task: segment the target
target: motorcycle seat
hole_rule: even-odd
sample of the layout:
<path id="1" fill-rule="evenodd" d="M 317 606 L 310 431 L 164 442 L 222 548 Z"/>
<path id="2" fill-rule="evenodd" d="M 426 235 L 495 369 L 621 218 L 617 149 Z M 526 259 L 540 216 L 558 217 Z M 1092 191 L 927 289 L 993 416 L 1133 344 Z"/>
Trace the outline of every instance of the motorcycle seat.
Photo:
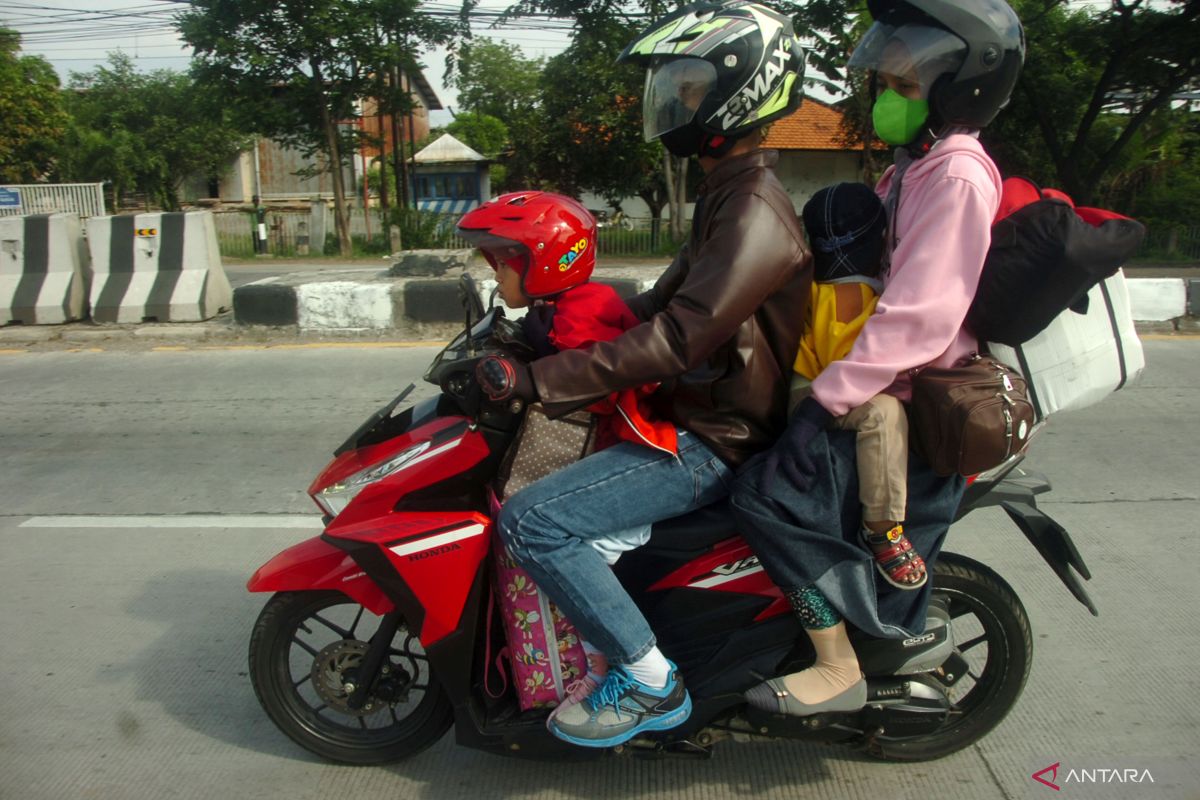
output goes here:
<path id="1" fill-rule="evenodd" d="M 726 499 L 683 515 L 655 523 L 647 547 L 658 550 L 676 553 L 686 553 L 705 550 L 719 542 L 737 536 L 734 517 Z"/>

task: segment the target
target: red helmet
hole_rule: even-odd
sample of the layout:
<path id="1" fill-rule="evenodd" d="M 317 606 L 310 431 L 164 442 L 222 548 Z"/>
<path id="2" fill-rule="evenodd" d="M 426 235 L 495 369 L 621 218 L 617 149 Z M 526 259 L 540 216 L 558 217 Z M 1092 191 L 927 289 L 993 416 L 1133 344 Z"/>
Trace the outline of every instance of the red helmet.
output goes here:
<path id="1" fill-rule="evenodd" d="M 459 234 L 479 249 L 495 270 L 502 262 L 521 274 L 523 291 L 531 299 L 552 296 L 586 282 L 595 267 L 596 221 L 579 201 L 561 195 L 538 191 L 525 191 L 505 194 L 487 202 L 463 216 L 457 226 Z"/>

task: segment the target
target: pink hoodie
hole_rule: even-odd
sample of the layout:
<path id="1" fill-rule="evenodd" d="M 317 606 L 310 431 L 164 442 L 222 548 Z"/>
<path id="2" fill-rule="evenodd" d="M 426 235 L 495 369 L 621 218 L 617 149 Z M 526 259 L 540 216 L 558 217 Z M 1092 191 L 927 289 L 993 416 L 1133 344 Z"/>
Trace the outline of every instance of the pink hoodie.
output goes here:
<path id="1" fill-rule="evenodd" d="M 998 170 L 973 134 L 949 135 L 911 165 L 903 177 L 895 225 L 895 247 L 876 311 L 868 320 L 848 356 L 829 365 L 812 381 L 813 396 L 830 412 L 839 417 L 883 391 L 907 401 L 912 393 L 908 370 L 930 364 L 946 367 L 979 348 L 975 337 L 963 327 L 966 313 L 975 293 L 990 240 L 991 223 L 998 209 L 1002 181 Z M 886 170 L 875 191 L 886 200 L 895 166 Z"/>

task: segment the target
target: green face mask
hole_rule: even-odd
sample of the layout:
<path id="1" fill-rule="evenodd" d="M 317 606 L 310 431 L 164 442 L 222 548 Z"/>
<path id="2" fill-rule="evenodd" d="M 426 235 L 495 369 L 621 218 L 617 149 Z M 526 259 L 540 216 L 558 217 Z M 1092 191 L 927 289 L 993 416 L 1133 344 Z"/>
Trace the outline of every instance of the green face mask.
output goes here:
<path id="1" fill-rule="evenodd" d="M 885 143 L 896 146 L 906 144 L 913 140 L 929 116 L 929 106 L 927 100 L 909 100 L 890 88 L 878 96 L 872 111 L 873 124 L 877 134 Z"/>

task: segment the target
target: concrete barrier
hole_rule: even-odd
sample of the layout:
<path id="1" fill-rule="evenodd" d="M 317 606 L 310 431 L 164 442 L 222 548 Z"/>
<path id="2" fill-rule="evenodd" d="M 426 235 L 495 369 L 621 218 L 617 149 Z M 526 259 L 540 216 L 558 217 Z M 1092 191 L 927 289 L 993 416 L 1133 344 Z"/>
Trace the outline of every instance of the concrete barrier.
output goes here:
<path id="1" fill-rule="evenodd" d="M 1138 321 L 1166 321 L 1185 316 L 1187 312 L 1187 297 L 1185 282 L 1177 278 L 1144 278 L 1128 280 L 1128 287 L 1133 318 Z"/>
<path id="2" fill-rule="evenodd" d="M 60 214 L 0 217 L 0 324 L 60 324 L 86 317 L 84 267 L 87 257 L 80 222 L 76 214 Z"/>
<path id="3" fill-rule="evenodd" d="M 463 324 L 464 311 L 458 296 L 458 274 L 441 278 L 393 278 L 388 271 L 358 270 L 332 270 L 324 273 L 298 273 L 268 278 L 238 287 L 233 294 L 234 320 L 236 324 L 297 328 L 304 331 L 326 331 L 335 333 L 402 331 L 418 336 L 430 326 L 441 328 Z M 599 279 L 627 298 L 649 287 L 654 282 L 633 277 L 613 276 Z M 491 268 L 473 268 L 485 309 L 496 286 Z M 526 309 L 508 309 L 497 296 L 495 303 L 505 308 L 507 318 L 514 319 L 523 316 Z"/>
<path id="4" fill-rule="evenodd" d="M 234 294 L 235 322 L 240 325 L 296 326 L 304 330 L 353 331 L 382 331 L 392 328 L 408 335 L 420 335 L 426 325 L 461 325 L 463 313 L 457 294 L 457 274 L 438 278 L 396 277 L 383 270 L 341 270 L 318 273 L 296 273 L 241 286 Z M 1164 279 L 1127 277 L 1132 317 L 1150 330 L 1184 328 L 1200 302 L 1200 281 L 1176 278 Z M 612 286 L 626 299 L 651 288 L 666 267 L 653 265 L 599 268 L 593 279 Z M 475 276 L 485 308 L 496 285 L 491 269 L 474 266 L 468 270 Z M 508 318 L 520 318 L 524 309 L 506 309 Z"/>
<path id="5" fill-rule="evenodd" d="M 193 322 L 208 319 L 232 307 L 232 289 L 221 264 L 211 211 L 91 218 L 87 223 L 88 243 L 91 254 L 93 277 L 90 295 L 93 319 L 99 322 L 136 323 L 149 321 L 166 322 Z"/>

